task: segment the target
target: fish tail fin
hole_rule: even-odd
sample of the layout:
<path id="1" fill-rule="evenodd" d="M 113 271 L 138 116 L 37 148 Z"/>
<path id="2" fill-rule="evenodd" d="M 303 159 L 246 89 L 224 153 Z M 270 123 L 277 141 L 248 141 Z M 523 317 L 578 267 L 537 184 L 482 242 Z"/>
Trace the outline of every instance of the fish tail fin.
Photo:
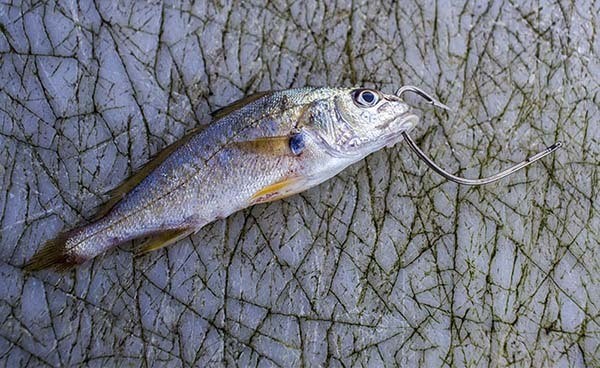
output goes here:
<path id="1" fill-rule="evenodd" d="M 74 235 L 74 231 L 69 231 L 61 233 L 53 239 L 47 241 L 44 245 L 30 260 L 24 267 L 25 270 L 31 272 L 49 268 L 53 268 L 59 271 L 64 271 L 76 265 L 83 263 L 86 260 L 75 256 L 70 252 L 72 248 L 66 244 Z"/>

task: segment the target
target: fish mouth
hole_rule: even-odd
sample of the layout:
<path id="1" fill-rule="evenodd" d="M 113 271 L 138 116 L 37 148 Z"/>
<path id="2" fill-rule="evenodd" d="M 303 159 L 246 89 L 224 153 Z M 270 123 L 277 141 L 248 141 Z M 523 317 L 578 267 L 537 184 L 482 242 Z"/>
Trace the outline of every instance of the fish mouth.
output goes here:
<path id="1" fill-rule="evenodd" d="M 418 116 L 412 113 L 408 112 L 403 114 L 389 122 L 389 126 L 385 129 L 389 131 L 381 136 L 378 140 L 380 143 L 378 149 L 385 147 L 392 147 L 399 142 L 402 138 L 402 133 L 406 132 L 414 128 L 418 122 Z"/>
<path id="2" fill-rule="evenodd" d="M 418 122 L 418 116 L 410 112 L 406 112 L 392 119 L 373 128 L 375 130 L 380 132 L 374 139 L 363 140 L 356 136 L 350 138 L 343 142 L 337 142 L 333 144 L 323 137 L 318 135 L 312 138 L 326 151 L 333 157 L 342 158 L 354 158 L 359 159 L 369 154 L 379 150 L 385 147 L 391 147 L 398 143 L 402 138 L 402 133 L 411 130 Z M 346 121 L 342 117 L 341 121 Z"/>
<path id="3" fill-rule="evenodd" d="M 334 149 L 330 145 L 329 148 L 335 156 L 342 156 L 360 158 L 377 151 L 385 147 L 391 148 L 402 140 L 402 133 L 409 131 L 416 125 L 419 119 L 418 116 L 410 112 L 406 112 L 391 120 L 381 124 L 373 129 L 382 132 L 378 136 L 370 140 L 362 141 L 358 138 L 351 139 L 348 143 Z"/>

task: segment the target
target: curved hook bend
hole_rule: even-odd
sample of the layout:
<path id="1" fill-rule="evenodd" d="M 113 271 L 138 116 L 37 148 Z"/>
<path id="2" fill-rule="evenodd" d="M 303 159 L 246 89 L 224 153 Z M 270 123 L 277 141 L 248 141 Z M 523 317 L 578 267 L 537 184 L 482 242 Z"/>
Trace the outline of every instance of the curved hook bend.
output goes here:
<path id="1" fill-rule="evenodd" d="M 401 97 L 401 95 L 407 92 L 412 92 L 427 100 L 428 103 L 436 107 L 441 108 L 445 110 L 451 111 L 451 109 L 446 105 L 440 102 L 419 88 L 414 86 L 407 85 L 399 88 L 396 92 L 396 96 Z"/>
<path id="2" fill-rule="evenodd" d="M 411 137 L 404 131 L 402 134 L 412 150 L 433 170 L 448 180 L 461 184 L 475 186 L 488 184 L 497 181 L 521 169 L 546 156 L 555 151 L 562 146 L 562 142 L 557 142 L 544 150 L 509 168 L 489 177 L 477 179 L 472 179 L 462 178 L 449 173 L 440 167 L 420 149 Z"/>

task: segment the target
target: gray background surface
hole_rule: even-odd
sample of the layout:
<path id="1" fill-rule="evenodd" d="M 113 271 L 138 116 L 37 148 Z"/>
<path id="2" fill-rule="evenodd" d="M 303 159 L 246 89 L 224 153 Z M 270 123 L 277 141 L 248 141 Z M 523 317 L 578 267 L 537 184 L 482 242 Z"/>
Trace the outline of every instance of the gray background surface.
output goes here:
<path id="1" fill-rule="evenodd" d="M 600 220 L 599 1 L 559 1 L 433 2 L 341 1 L 324 4 L 306 1 L 255 2 L 139 2 L 85 1 L 1 3 L 0 17 L 0 365 L 65 366 L 206 366 L 320 366 L 600 366 Z M 378 152 L 323 185 L 283 201 L 251 208 L 212 224 L 175 246 L 135 258 L 128 244 L 64 275 L 49 271 L 26 275 L 20 267 L 46 240 L 88 218 L 104 199 L 103 194 L 192 127 L 210 123 L 209 112 L 254 91 L 312 85 L 377 87 L 389 93 L 404 84 L 418 85 L 455 109 L 449 114 L 412 101 L 421 111 L 422 121 L 412 134 L 443 168 L 471 177 L 491 174 L 561 139 L 566 148 L 506 180 L 477 189 L 451 184 L 425 168 L 404 144 Z"/>

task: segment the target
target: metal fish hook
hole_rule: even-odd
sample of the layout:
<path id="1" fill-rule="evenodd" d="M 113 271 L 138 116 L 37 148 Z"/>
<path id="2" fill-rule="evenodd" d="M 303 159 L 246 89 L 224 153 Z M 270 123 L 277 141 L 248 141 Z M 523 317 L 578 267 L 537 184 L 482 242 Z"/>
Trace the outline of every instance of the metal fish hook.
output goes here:
<path id="1" fill-rule="evenodd" d="M 446 105 L 440 102 L 419 88 L 414 86 L 407 85 L 399 88 L 396 92 L 396 96 L 401 97 L 401 95 L 407 92 L 412 92 L 417 94 L 426 100 L 430 104 L 436 107 L 446 110 L 450 111 L 451 109 Z"/>
<path id="2" fill-rule="evenodd" d="M 449 180 L 460 184 L 476 186 L 488 184 L 497 181 L 525 167 L 555 151 L 562 146 L 562 142 L 558 141 L 544 150 L 509 168 L 489 177 L 477 179 L 472 179 L 462 178 L 449 173 L 440 167 L 419 148 L 414 140 L 404 131 L 402 134 L 412 150 L 432 169 L 439 174 Z M 422 97 L 434 106 L 448 110 L 450 110 L 447 106 L 441 103 L 417 87 L 411 86 L 403 86 L 395 93 L 399 97 L 406 92 L 412 92 L 417 94 Z"/>

